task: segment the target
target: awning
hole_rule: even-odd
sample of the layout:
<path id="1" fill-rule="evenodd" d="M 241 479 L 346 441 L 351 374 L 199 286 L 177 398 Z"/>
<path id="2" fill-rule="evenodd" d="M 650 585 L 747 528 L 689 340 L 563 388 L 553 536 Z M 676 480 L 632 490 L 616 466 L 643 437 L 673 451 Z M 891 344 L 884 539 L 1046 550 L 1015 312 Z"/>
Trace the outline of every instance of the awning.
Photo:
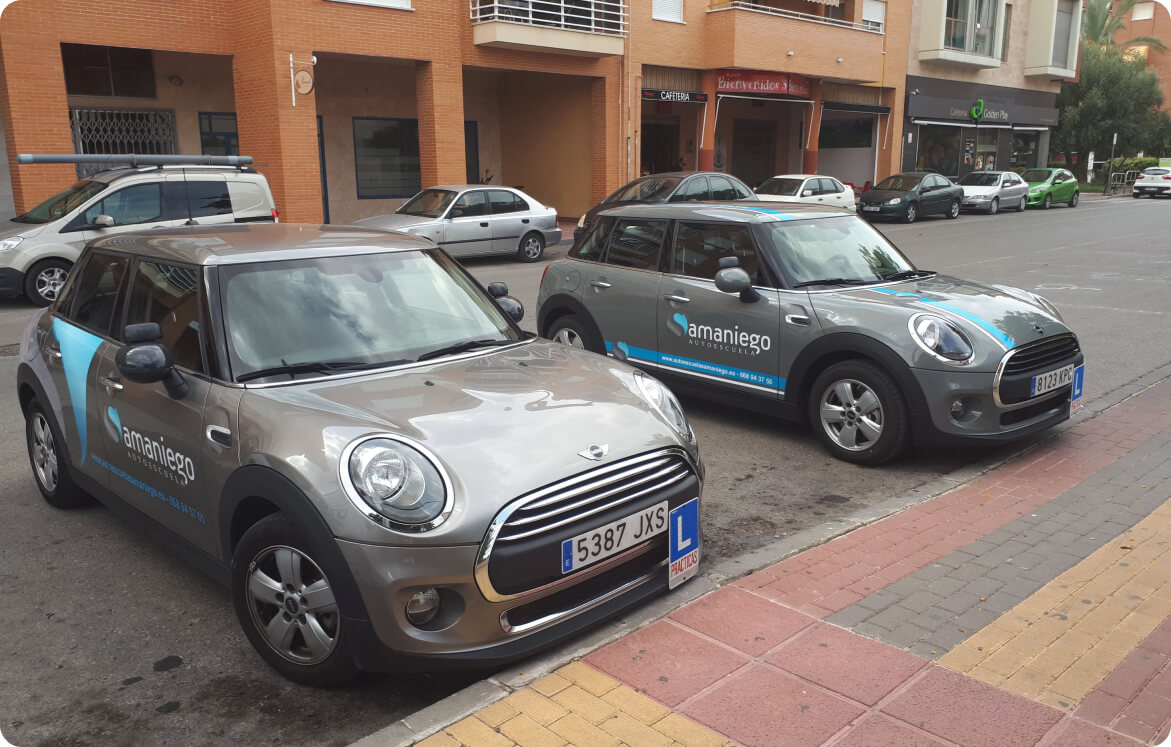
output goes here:
<path id="1" fill-rule="evenodd" d="M 807 0 L 811 2 L 817 3 L 833 7 L 837 7 L 841 4 L 841 0 Z"/>
<path id="2" fill-rule="evenodd" d="M 822 101 L 822 108 L 828 111 L 838 111 L 868 113 L 886 114 L 890 113 L 890 107 L 881 105 L 875 105 L 846 102 Z"/>
<path id="3" fill-rule="evenodd" d="M 1052 128 L 1045 126 L 1019 126 L 1015 125 L 1011 128 L 1016 131 L 1024 131 L 1043 132 L 1048 131 Z"/>

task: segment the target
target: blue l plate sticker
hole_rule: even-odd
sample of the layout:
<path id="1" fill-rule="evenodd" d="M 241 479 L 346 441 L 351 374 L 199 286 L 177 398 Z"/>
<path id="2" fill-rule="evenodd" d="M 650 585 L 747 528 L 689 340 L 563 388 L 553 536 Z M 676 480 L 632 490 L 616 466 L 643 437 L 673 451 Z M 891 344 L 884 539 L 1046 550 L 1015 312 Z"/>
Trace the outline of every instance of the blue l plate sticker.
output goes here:
<path id="1" fill-rule="evenodd" d="M 1071 415 L 1077 412 L 1084 403 L 1083 395 L 1084 383 L 1084 364 L 1083 364 L 1074 369 L 1071 396 Z"/>
<path id="2" fill-rule="evenodd" d="M 673 589 L 696 574 L 698 570 L 700 543 L 699 520 L 699 501 L 698 497 L 670 511 L 669 518 L 669 588 Z"/>

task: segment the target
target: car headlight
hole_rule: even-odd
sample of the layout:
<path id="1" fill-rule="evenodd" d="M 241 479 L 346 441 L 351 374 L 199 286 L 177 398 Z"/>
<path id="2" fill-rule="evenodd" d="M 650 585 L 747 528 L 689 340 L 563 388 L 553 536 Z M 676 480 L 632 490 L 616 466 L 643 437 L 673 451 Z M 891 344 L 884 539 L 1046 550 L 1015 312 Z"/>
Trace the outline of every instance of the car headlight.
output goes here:
<path id="1" fill-rule="evenodd" d="M 889 205 L 896 205 L 901 202 L 901 198 L 892 198 L 884 202 L 884 204 Z"/>
<path id="2" fill-rule="evenodd" d="M 0 240 L 0 251 L 5 251 L 13 249 L 23 241 L 23 237 L 17 236 L 12 236 Z"/>
<path id="3" fill-rule="evenodd" d="M 341 465 L 343 485 L 351 499 L 372 520 L 389 528 L 415 532 L 426 531 L 438 526 L 451 514 L 452 494 L 450 482 L 431 457 L 419 447 L 388 436 L 374 436 L 357 441 L 345 449 Z"/>
<path id="4" fill-rule="evenodd" d="M 635 380 L 642 395 L 680 436 L 689 441 L 694 440 L 694 434 L 684 414 L 680 404 L 672 392 L 657 380 L 637 371 L 635 375 Z"/>
<path id="5" fill-rule="evenodd" d="M 950 364 L 965 364 L 971 361 L 974 351 L 970 341 L 958 327 L 943 318 L 928 314 L 918 314 L 909 320 L 909 330 L 917 344 L 937 359 Z"/>
<path id="6" fill-rule="evenodd" d="M 584 228 L 585 226 L 586 215 L 584 213 L 579 219 L 577 226 L 579 228 Z"/>

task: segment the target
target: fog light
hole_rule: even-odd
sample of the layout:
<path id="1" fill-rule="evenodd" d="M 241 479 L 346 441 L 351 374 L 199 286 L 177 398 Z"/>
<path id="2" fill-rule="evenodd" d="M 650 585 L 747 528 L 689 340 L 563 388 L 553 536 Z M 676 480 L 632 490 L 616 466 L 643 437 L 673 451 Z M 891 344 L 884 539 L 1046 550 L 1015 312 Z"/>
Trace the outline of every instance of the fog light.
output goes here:
<path id="1" fill-rule="evenodd" d="M 432 620 L 439 611 L 440 597 L 439 593 L 435 588 L 431 587 L 414 593 L 406 603 L 406 615 L 410 623 L 417 626 L 424 625 Z"/>
<path id="2" fill-rule="evenodd" d="M 962 399 L 956 399 L 951 405 L 950 409 L 953 416 L 959 416 L 963 415 L 967 408 Z"/>

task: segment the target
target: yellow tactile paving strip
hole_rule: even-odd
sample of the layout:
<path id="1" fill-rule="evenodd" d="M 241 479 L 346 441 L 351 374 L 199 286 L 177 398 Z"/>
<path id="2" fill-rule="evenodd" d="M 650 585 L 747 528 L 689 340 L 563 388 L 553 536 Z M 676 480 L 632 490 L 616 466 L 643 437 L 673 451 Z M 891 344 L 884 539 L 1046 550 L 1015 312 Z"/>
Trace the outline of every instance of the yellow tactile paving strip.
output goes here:
<path id="1" fill-rule="evenodd" d="M 1171 613 L 1171 499 L 1124 534 L 1109 542 L 941 658 L 938 664 L 1062 710 L 1071 710 Z"/>
<path id="2" fill-rule="evenodd" d="M 624 745 L 722 747 L 731 744 L 719 735 L 675 713 L 633 689 L 580 662 L 573 662 L 418 743 L 417 747 L 511 747 L 555 747 L 569 744 L 584 747 L 602 747 Z"/>

